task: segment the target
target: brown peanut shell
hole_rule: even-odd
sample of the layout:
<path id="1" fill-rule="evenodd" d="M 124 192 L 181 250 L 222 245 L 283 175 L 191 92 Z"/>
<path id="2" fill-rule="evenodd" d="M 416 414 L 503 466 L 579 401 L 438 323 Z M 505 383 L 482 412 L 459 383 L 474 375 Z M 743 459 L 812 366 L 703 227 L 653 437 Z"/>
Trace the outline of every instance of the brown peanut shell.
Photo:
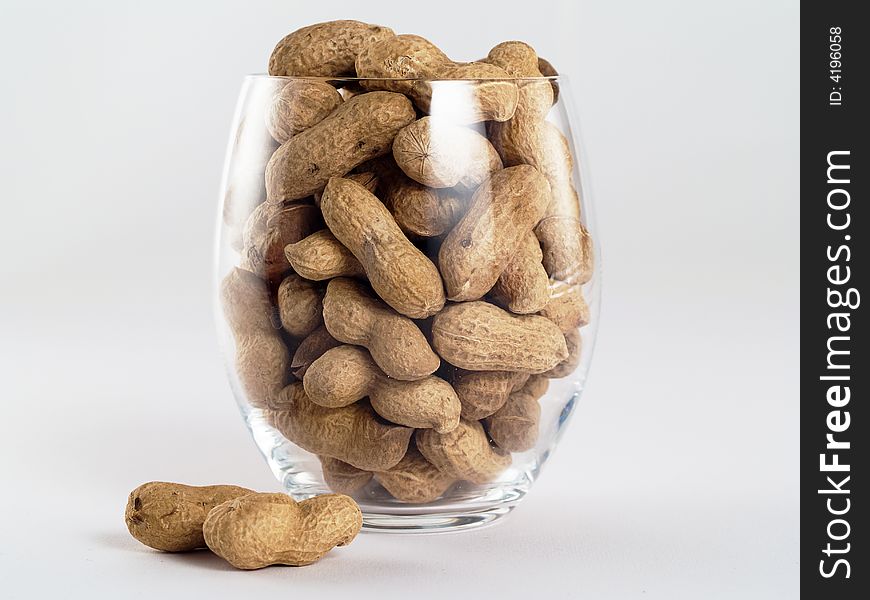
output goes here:
<path id="1" fill-rule="evenodd" d="M 554 90 L 549 80 L 536 80 L 543 76 L 539 68 L 539 62 L 535 50 L 527 44 L 517 41 L 510 41 L 499 44 L 492 49 L 485 62 L 498 66 L 514 77 L 523 78 L 517 82 L 518 88 L 518 97 L 517 108 L 511 120 L 513 125 L 518 125 L 520 121 L 524 121 L 524 126 L 533 126 L 546 116 L 554 102 Z"/>
<path id="2" fill-rule="evenodd" d="M 132 536 L 142 543 L 154 549 L 170 552 L 190 551 L 207 546 L 203 537 L 203 524 L 210 509 L 226 501 L 255 492 L 242 487 L 229 485 L 193 486 L 178 483 L 158 482 L 149 482 L 138 487 L 130 493 L 125 512 L 125 522 Z"/>
<path id="3" fill-rule="evenodd" d="M 467 193 L 453 188 L 434 189 L 423 185 L 404 174 L 392 160 L 385 157 L 379 161 L 374 161 L 372 166 L 378 175 L 377 195 L 389 209 L 400 228 L 410 238 L 423 238 L 439 236 L 448 232 L 464 214 L 468 204 Z"/>
<path id="4" fill-rule="evenodd" d="M 378 188 L 379 182 L 379 178 L 377 174 L 371 171 L 364 171 L 347 174 L 345 178 L 356 182 L 363 186 L 370 192 L 374 194 Z M 322 192 L 317 192 L 314 196 L 316 206 L 320 206 L 322 196 Z M 369 161 L 373 163 L 378 161 Z M 368 162 L 362 164 L 369 164 Z"/>
<path id="5" fill-rule="evenodd" d="M 453 385 L 462 405 L 461 414 L 463 419 L 476 421 L 492 415 L 505 404 L 509 396 L 518 386 L 522 386 L 529 378 L 529 374 L 503 371 L 468 371 L 457 369 L 454 374 Z"/>
<path id="6" fill-rule="evenodd" d="M 377 367 L 365 349 L 350 345 L 340 345 L 327 351 L 314 361 L 306 371 L 303 382 L 307 396 L 314 403 L 329 408 L 339 408 L 355 403 L 370 394 L 382 373 Z"/>
<path id="7" fill-rule="evenodd" d="M 559 76 L 559 73 L 549 61 L 539 56 L 538 59 L 538 68 L 542 75 L 549 78 L 554 78 Z M 553 90 L 553 103 L 558 102 L 560 91 L 559 82 L 554 79 L 549 79 Z"/>
<path id="8" fill-rule="evenodd" d="M 535 232 L 541 243 L 543 254 L 542 262 L 547 272 L 552 278 L 574 284 L 581 285 L 592 279 L 594 264 L 594 248 L 592 238 L 581 221 L 571 217 L 552 216 L 544 218 L 535 228 Z"/>
<path id="9" fill-rule="evenodd" d="M 550 281 L 550 299 L 545 307 L 538 314 L 552 321 L 564 334 L 580 327 L 589 324 L 590 316 L 589 308 L 583 296 L 581 287 L 554 280 Z"/>
<path id="10" fill-rule="evenodd" d="M 266 418 L 283 436 L 303 449 L 315 454 L 328 456 L 350 464 L 360 469 L 371 471 L 389 469 L 398 462 L 405 454 L 413 429 L 386 424 L 379 419 L 367 403 L 357 403 L 341 408 L 324 408 L 314 403 L 304 394 L 300 394 L 294 383 L 279 395 L 278 401 L 284 409 L 277 411 L 266 411 Z"/>
<path id="11" fill-rule="evenodd" d="M 322 314 L 322 303 L 323 291 L 311 282 L 295 274 L 291 274 L 284 278 L 277 291 L 277 301 L 281 323 L 285 331 L 293 337 L 306 337 L 323 323 Z"/>
<path id="12" fill-rule="evenodd" d="M 324 480 L 331 490 L 337 493 L 351 495 L 363 488 L 373 477 L 372 472 L 362 470 L 342 461 L 333 458 L 322 456 L 318 456 L 321 463 Z"/>
<path id="13" fill-rule="evenodd" d="M 476 421 L 461 420 L 458 426 L 450 432 L 442 434 L 430 429 L 418 431 L 415 438 L 417 447 L 422 455 L 442 472 L 457 478 L 479 484 L 486 483 L 496 478 L 511 462 L 510 455 L 490 445 L 488 437 L 482 425 Z"/>
<path id="14" fill-rule="evenodd" d="M 366 89 L 389 90 L 405 94 L 425 113 L 443 117 L 454 122 L 471 123 L 486 121 L 506 121 L 515 111 L 518 95 L 516 85 L 505 71 L 493 65 L 482 63 L 456 63 L 433 44 L 421 36 L 403 34 L 368 45 L 359 55 L 356 62 L 358 76 L 374 79 L 362 83 Z"/>
<path id="15" fill-rule="evenodd" d="M 532 395 L 521 390 L 511 394 L 504 406 L 489 417 L 485 419 L 484 424 L 488 433 L 497 446 L 508 452 L 523 452 L 533 448 L 538 437 L 541 409 L 538 400 Z"/>
<path id="16" fill-rule="evenodd" d="M 265 203 L 260 205 L 253 211 L 246 224 L 243 238 L 242 267 L 270 280 L 278 279 L 291 268 L 284 252 L 285 246 L 299 241 L 322 227 L 323 223 L 316 207 L 306 204 L 272 205 Z"/>
<path id="17" fill-rule="evenodd" d="M 285 246 L 284 251 L 287 261 L 296 272 L 306 279 L 317 281 L 327 280 L 337 277 L 365 277 L 365 271 L 360 263 L 346 247 L 338 241 L 327 228 L 314 233 L 295 243 Z"/>
<path id="18" fill-rule="evenodd" d="M 381 299 L 401 314 L 414 318 L 426 318 L 441 310 L 445 301 L 443 286 L 438 270 L 432 262 L 408 240 L 396 223 L 389 211 L 380 200 L 358 183 L 343 178 L 332 178 L 325 189 L 321 204 L 324 219 L 334 235 L 361 263 L 372 287 Z"/>
<path id="19" fill-rule="evenodd" d="M 394 138 L 400 129 L 414 121 L 416 114 L 409 100 L 402 95 L 389 92 L 371 92 L 347 100 L 321 122 L 291 138 L 274 153 L 266 168 L 266 181 L 267 201 L 273 203 L 304 198 L 322 190 L 330 178 L 343 176 L 363 162 L 390 152 Z"/>
<path id="20" fill-rule="evenodd" d="M 431 463 L 418 450 L 413 443 L 404 458 L 396 465 L 388 470 L 375 473 L 375 480 L 399 501 L 415 504 L 431 502 L 439 497 L 457 481 L 455 477 L 441 471 Z"/>
<path id="21" fill-rule="evenodd" d="M 523 240 L 542 217 L 550 199 L 548 181 L 534 168 L 526 164 L 498 171 L 482 183 L 473 195 L 469 210 L 446 237 L 439 250 L 439 265 L 448 299 L 456 301 L 477 300 L 492 288 L 517 251 Z"/>
<path id="22" fill-rule="evenodd" d="M 578 329 L 574 329 L 565 334 L 569 354 L 567 358 L 552 369 L 542 374 L 546 377 L 551 378 L 559 378 L 566 377 L 575 371 L 580 362 L 582 355 L 582 340 L 581 335 Z"/>
<path id="23" fill-rule="evenodd" d="M 535 315 L 513 315 L 491 304 L 480 301 L 451 304 L 434 318 L 432 328 L 432 338 L 433 346 L 440 356 L 453 365 L 468 370 L 489 371 L 494 370 L 530 373 L 542 373 L 552 368 L 568 356 L 565 339 L 558 327 L 546 318 Z"/>
<path id="24" fill-rule="evenodd" d="M 357 346 L 345 345 L 331 349 L 313 363 L 307 371 L 303 382 L 307 394 L 311 401 L 326 407 L 335 408 L 349 405 L 368 396 L 373 409 L 384 418 L 399 425 L 418 428 L 433 428 L 441 432 L 449 431 L 458 423 L 461 407 L 459 399 L 450 384 L 434 375 L 413 381 L 401 381 L 387 377 L 376 365 L 367 351 Z"/>
<path id="25" fill-rule="evenodd" d="M 324 119 L 342 103 L 342 97 L 333 86 L 325 82 L 313 80 L 292 80 L 282 87 L 275 95 L 266 115 L 266 126 L 273 138 L 282 145 L 295 135 L 315 125 Z"/>
<path id="26" fill-rule="evenodd" d="M 316 329 L 303 340 L 297 348 L 293 356 L 291 364 L 291 369 L 293 373 L 299 380 L 303 379 L 308 367 L 328 350 L 342 344 L 333 338 L 324 325 Z"/>
<path id="27" fill-rule="evenodd" d="M 408 318 L 399 314 L 384 303 L 369 294 L 364 286 L 358 282 L 344 278 L 337 278 L 329 282 L 324 300 L 324 322 L 331 335 L 337 340 L 367 348 L 375 362 L 388 376 L 401 380 L 415 380 L 434 373 L 440 364 L 438 357 L 432 350 L 425 336 L 416 324 Z"/>
<path id="28" fill-rule="evenodd" d="M 537 237 L 530 231 L 522 238 L 515 253 L 502 272 L 490 293 L 496 302 L 516 314 L 530 314 L 540 311 L 549 302 L 549 280 L 548 275 L 542 264 L 543 255 Z"/>
<path id="29" fill-rule="evenodd" d="M 252 406 L 261 408 L 269 405 L 289 379 L 290 352 L 280 337 L 266 282 L 248 271 L 236 267 L 224 279 L 221 286 L 221 299 L 226 319 L 236 343 L 236 372 L 243 390 Z"/>
<path id="30" fill-rule="evenodd" d="M 502 161 L 492 144 L 483 136 L 471 129 L 457 125 L 445 119 L 434 117 L 423 117 L 399 131 L 395 138 L 392 149 L 395 162 L 409 177 L 426 186 L 434 188 L 451 188 L 457 186 L 474 191 L 492 172 L 502 169 Z"/>
<path id="31" fill-rule="evenodd" d="M 328 494 L 314 497 L 298 503 L 289 496 L 279 493 L 255 493 L 220 504 L 209 513 L 203 525 L 203 536 L 210 550 L 237 568 L 246 570 L 257 569 L 276 564 L 302 566 L 314 563 L 334 547 L 348 545 L 356 536 L 362 527 L 362 514 L 356 503 L 349 497 L 338 494 Z"/>
<path id="32" fill-rule="evenodd" d="M 310 76 L 333 77 L 352 77 L 356 75 L 354 66 L 357 56 L 368 45 L 380 40 L 393 37 L 394 33 L 390 28 L 349 20 L 337 20 L 307 26 L 288 34 L 277 44 L 270 57 L 268 71 L 271 76 Z"/>

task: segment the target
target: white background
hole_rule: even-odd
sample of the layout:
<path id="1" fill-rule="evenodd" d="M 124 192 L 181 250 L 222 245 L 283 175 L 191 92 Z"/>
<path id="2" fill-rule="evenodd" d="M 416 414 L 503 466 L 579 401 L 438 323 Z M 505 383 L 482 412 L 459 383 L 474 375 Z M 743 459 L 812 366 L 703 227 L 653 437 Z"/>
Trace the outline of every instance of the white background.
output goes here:
<path id="1" fill-rule="evenodd" d="M 799 147 L 798 2 L 577 1 L 404 3 L 381 1 L 96 2 L 56 3 L 1 0 L 0 7 L 0 198 L 0 376 L 4 409 L 0 423 L 0 594 L 5 598 L 267 597 L 642 598 L 796 598 L 798 591 L 798 480 Z M 235 100 L 243 74 L 263 71 L 273 43 L 298 26 L 334 18 L 355 18 L 425 35 L 458 59 L 475 59 L 502 39 L 526 39 L 571 77 L 596 198 L 605 267 L 602 322 L 589 385 L 562 445 L 528 498 L 503 525 L 475 533 L 433 537 L 362 536 L 314 566 L 237 573 L 208 553 L 178 556 L 153 553 L 129 538 L 121 518 L 128 490 L 149 479 L 235 483 L 265 490 L 278 489 L 240 420 L 225 379 L 212 325 L 211 272 L 217 189 Z"/>

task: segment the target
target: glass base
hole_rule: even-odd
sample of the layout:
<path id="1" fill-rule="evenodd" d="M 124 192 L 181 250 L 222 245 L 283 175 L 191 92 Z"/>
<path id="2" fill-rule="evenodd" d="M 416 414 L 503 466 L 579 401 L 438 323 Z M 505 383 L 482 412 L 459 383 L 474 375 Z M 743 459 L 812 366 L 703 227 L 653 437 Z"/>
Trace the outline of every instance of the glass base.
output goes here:
<path id="1" fill-rule="evenodd" d="M 363 530 L 373 532 L 395 534 L 436 534 L 462 532 L 491 526 L 498 523 L 514 509 L 517 504 L 509 504 L 476 511 L 463 510 L 454 512 L 434 513 L 430 512 L 413 515 L 402 515 L 374 512 L 364 509 L 363 516 Z"/>
<path id="2" fill-rule="evenodd" d="M 531 478 L 526 476 L 511 485 L 500 484 L 484 489 L 480 487 L 472 487 L 465 491 L 468 496 L 477 495 L 466 500 L 457 501 L 457 495 L 463 495 L 462 483 L 452 490 L 451 499 L 438 501 L 423 505 L 413 505 L 387 501 L 384 497 L 376 498 L 376 504 L 367 501 L 367 494 L 358 499 L 363 513 L 363 528 L 368 531 L 397 534 L 425 534 L 458 532 L 482 528 L 498 523 L 514 509 L 526 494 L 531 484 Z"/>
<path id="3" fill-rule="evenodd" d="M 457 484 L 446 499 L 418 505 L 397 502 L 376 485 L 367 486 L 354 495 L 363 513 L 363 530 L 372 532 L 396 534 L 422 534 L 451 533 L 483 528 L 499 522 L 514 509 L 526 494 L 533 480 L 528 474 L 507 486 L 503 483 L 490 486 L 471 486 L 466 483 Z M 298 478 L 292 476 L 284 478 L 284 486 L 291 495 L 298 498 L 306 497 L 330 491 L 299 483 Z"/>

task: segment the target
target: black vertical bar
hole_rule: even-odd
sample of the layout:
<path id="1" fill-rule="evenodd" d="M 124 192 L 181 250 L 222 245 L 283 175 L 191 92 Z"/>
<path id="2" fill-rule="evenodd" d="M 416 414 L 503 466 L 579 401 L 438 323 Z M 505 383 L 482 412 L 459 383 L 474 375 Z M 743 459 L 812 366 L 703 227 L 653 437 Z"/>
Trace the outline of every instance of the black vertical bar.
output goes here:
<path id="1" fill-rule="evenodd" d="M 868 487 L 865 450 L 870 441 L 867 404 L 870 367 L 862 293 L 867 276 L 866 237 L 870 236 L 868 137 L 870 101 L 867 94 L 869 22 L 858 13 L 863 3 L 813 1 L 802 4 L 801 19 L 801 378 L 801 588 L 805 598 L 868 598 L 870 593 L 870 535 L 866 532 L 868 495 L 857 492 Z"/>

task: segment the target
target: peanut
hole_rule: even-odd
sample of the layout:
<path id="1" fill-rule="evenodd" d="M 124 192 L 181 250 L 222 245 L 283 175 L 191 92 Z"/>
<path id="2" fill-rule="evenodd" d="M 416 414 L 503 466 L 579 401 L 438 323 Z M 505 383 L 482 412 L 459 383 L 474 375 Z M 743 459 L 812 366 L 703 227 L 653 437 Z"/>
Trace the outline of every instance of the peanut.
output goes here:
<path id="1" fill-rule="evenodd" d="M 346 174 L 345 178 L 356 182 L 363 186 L 370 192 L 374 194 L 378 188 L 379 178 L 374 172 L 368 171 Z M 322 199 L 322 192 L 314 193 L 315 204 L 319 207 Z"/>
<path id="2" fill-rule="evenodd" d="M 532 232 L 528 232 L 521 240 L 517 249 L 507 266 L 502 272 L 490 294 L 500 304 L 515 314 L 530 314 L 542 310 L 549 300 L 549 277 L 542 263 L 543 256 L 538 239 Z"/>
<path id="3" fill-rule="evenodd" d="M 337 239 L 345 245 L 363 266 L 372 287 L 384 301 L 400 313 L 413 318 L 425 318 L 441 310 L 445 301 L 441 277 L 435 265 L 406 238 L 383 203 L 358 183 L 346 179 L 332 178 L 327 185 L 322 198 L 321 207 L 326 223 Z"/>
<path id="4" fill-rule="evenodd" d="M 322 316 L 322 302 L 323 292 L 313 283 L 304 279 L 297 275 L 291 274 L 282 281 L 277 292 L 277 300 L 280 320 L 285 331 L 292 336 L 299 337 L 304 337 L 309 335 L 323 323 Z"/>
<path id="5" fill-rule="evenodd" d="M 522 165 L 498 171 L 480 185 L 472 198 L 470 209 L 444 240 L 439 252 L 439 263 L 448 299 L 458 301 L 479 299 L 492 288 L 516 252 L 522 240 L 540 220 L 549 202 L 549 186 L 546 179 L 533 167 Z"/>
<path id="6" fill-rule="evenodd" d="M 428 238 L 440 236 L 448 232 L 458 221 L 464 213 L 468 203 L 463 194 L 452 188 L 433 190 L 419 184 L 403 175 L 403 184 L 397 184 L 386 192 L 384 200 L 388 205 L 397 223 L 405 233 L 416 238 Z"/>
<path id="7" fill-rule="evenodd" d="M 439 236 L 449 231 L 464 213 L 467 207 L 467 202 L 463 193 L 453 188 L 431 189 L 406 176 L 393 161 L 386 158 L 380 161 L 374 161 L 373 167 L 378 174 L 379 180 L 377 191 L 384 204 L 388 207 L 401 230 L 409 237 L 432 237 Z"/>
<path id="8" fill-rule="evenodd" d="M 287 35 L 277 44 L 270 57 L 268 72 L 274 76 L 310 76 L 333 77 L 352 77 L 356 75 L 354 66 L 357 56 L 364 47 L 378 40 L 394 37 L 394 32 L 390 28 L 349 20 L 340 20 L 321 23 L 302 28 Z"/>
<path id="9" fill-rule="evenodd" d="M 490 137 L 506 165 L 529 164 L 539 169 L 549 180 L 556 194 L 557 184 L 570 184 L 573 161 L 567 140 L 555 126 L 543 121 L 553 101 L 553 89 L 548 80 L 536 81 L 532 79 L 521 83 L 518 104 L 514 118 L 504 123 L 492 123 L 489 129 Z M 507 42 L 494 48 L 487 59 L 511 71 L 517 76 L 536 78 L 541 76 L 534 50 L 529 46 L 520 42 Z"/>
<path id="10" fill-rule="evenodd" d="M 344 276 L 351 277 L 365 277 L 365 272 L 361 264 L 346 247 L 342 245 L 327 228 L 314 233 L 295 243 L 285 246 L 284 251 L 287 260 L 293 269 L 300 275 L 309 280 L 320 281 Z"/>
<path id="11" fill-rule="evenodd" d="M 295 135 L 317 124 L 325 118 L 343 102 L 342 97 L 332 85 L 319 81 L 294 80 L 287 83 L 276 93 L 266 117 L 266 126 L 273 138 L 278 142 L 283 144 Z"/>
<path id="12" fill-rule="evenodd" d="M 435 376 L 431 376 L 424 379 L 411 382 L 402 382 L 381 377 L 370 392 L 370 402 L 375 411 L 387 420 L 397 424 L 420 429 L 431 428 L 444 434 L 455 428 L 459 422 L 461 407 L 459 400 L 449 383 Z"/>
<path id="13" fill-rule="evenodd" d="M 503 69 L 512 77 L 518 78 L 541 77 L 538 58 L 533 48 L 524 42 L 518 41 L 509 41 L 498 44 L 490 52 L 484 62 L 496 65 Z"/>
<path id="14" fill-rule="evenodd" d="M 540 399 L 546 392 L 549 386 L 549 380 L 547 374 L 543 374 L 530 376 L 523 385 L 513 390 L 515 392 L 520 391 L 532 396 L 536 399 Z"/>
<path id="15" fill-rule="evenodd" d="M 590 318 L 589 309 L 586 303 L 580 285 L 571 285 L 551 279 L 550 286 L 550 299 L 545 307 L 538 313 L 551 321 L 564 333 L 588 324 Z"/>
<path id="16" fill-rule="evenodd" d="M 337 340 L 347 343 L 366 347 L 379 367 L 389 376 L 401 380 L 415 380 L 429 375 L 439 368 L 440 361 L 423 334 L 413 321 L 397 313 L 379 300 L 369 295 L 361 284 L 350 279 L 338 278 L 329 282 L 324 300 L 324 322 L 331 335 Z"/>
<path id="17" fill-rule="evenodd" d="M 209 512 L 202 529 L 203 536 L 210 550 L 239 569 L 256 569 L 275 564 L 301 566 L 314 563 L 334 547 L 347 545 L 356 537 L 362 526 L 362 514 L 356 503 L 347 496 L 336 494 L 320 495 L 298 503 L 291 497 L 278 493 L 256 493 L 222 503 Z"/>
<path id="18" fill-rule="evenodd" d="M 342 344 L 339 341 L 334 339 L 328 331 L 325 326 L 320 326 L 310 334 L 300 343 L 293 356 L 291 364 L 291 369 L 293 373 L 298 379 L 302 380 L 307 369 L 313 362 L 328 350 Z"/>
<path id="19" fill-rule="evenodd" d="M 551 124 L 543 121 L 558 92 L 555 82 L 537 81 L 526 81 L 519 86 L 520 94 L 516 113 L 508 123 L 493 123 L 489 129 L 490 138 L 506 165 L 529 164 L 539 169 L 547 178 L 550 184 L 552 196 L 546 215 L 571 217 L 579 221 L 579 197 L 573 183 L 573 159 L 567 139 Z M 519 42 L 507 42 L 494 47 L 487 59 L 518 76 L 533 77 L 542 76 L 541 67 L 552 69 L 546 61 L 541 62 L 532 48 Z M 559 241 L 552 236 L 558 235 L 553 227 L 536 231 L 543 245 L 553 248 L 559 247 Z M 560 279 L 564 278 L 548 268 L 550 275 Z M 575 248 L 566 248 L 564 256 L 575 257 L 569 253 Z M 564 233 L 559 237 L 564 238 L 568 233 Z"/>
<path id="20" fill-rule="evenodd" d="M 203 537 L 203 524 L 210 510 L 225 501 L 253 493 L 253 490 L 231 485 L 191 486 L 177 483 L 149 482 L 138 487 L 130 493 L 125 512 L 125 522 L 132 536 L 143 544 L 155 549 L 170 552 L 189 551 L 207 546 Z"/>
<path id="21" fill-rule="evenodd" d="M 274 153 L 266 168 L 267 201 L 272 203 L 303 198 L 322 190 L 331 177 L 341 177 L 366 160 L 389 153 L 394 139 L 399 130 L 412 122 L 416 116 L 410 101 L 402 95 L 389 92 L 371 92 L 347 100 L 321 122 L 291 138 Z"/>
<path id="22" fill-rule="evenodd" d="M 439 497 L 456 482 L 456 477 L 445 473 L 440 470 L 431 463 L 417 450 L 416 446 L 412 444 L 404 458 L 397 465 L 386 471 L 381 471 L 374 474 L 375 480 L 398 500 L 410 503 L 425 503 L 433 501 Z"/>
<path id="23" fill-rule="evenodd" d="M 490 136 L 506 165 L 529 164 L 538 168 L 549 180 L 551 191 L 551 201 L 545 216 L 561 216 L 573 218 L 579 223 L 579 197 L 573 183 L 573 160 L 567 140 L 553 125 L 543 121 L 554 100 L 555 89 L 548 81 L 524 81 L 520 86 L 520 96 L 515 116 L 507 123 L 493 123 L 489 130 Z M 535 230 L 545 250 L 544 264 L 548 274 L 557 279 L 567 279 L 563 272 L 576 266 L 578 245 L 563 245 L 577 230 L 568 223 L 558 220 Z M 494 47 L 487 59 L 517 76 L 541 77 L 540 62 L 533 48 L 520 42 L 507 42 Z M 566 261 L 552 264 L 547 255 L 551 251 Z"/>
<path id="24" fill-rule="evenodd" d="M 466 371 L 458 369 L 454 372 L 453 385 L 462 407 L 461 412 L 462 418 L 468 420 L 480 420 L 493 414 L 505 404 L 509 395 L 529 379 L 529 374 L 501 371 Z"/>
<path id="25" fill-rule="evenodd" d="M 273 311 L 266 283 L 251 272 L 235 267 L 222 282 L 221 296 L 225 315 L 236 342 L 236 370 L 241 385 L 251 406 L 261 408 L 268 406 L 285 385 L 289 377 L 289 350 L 282 340 L 273 320 Z"/>
<path id="26" fill-rule="evenodd" d="M 515 316 L 487 302 L 475 301 L 450 305 L 434 318 L 432 328 L 433 346 L 440 356 L 455 366 L 468 370 L 485 371 L 493 370 L 529 373 L 541 373 L 552 368 L 568 356 L 565 339 L 558 327 L 546 318 L 535 315 Z"/>
<path id="27" fill-rule="evenodd" d="M 264 203 L 255 208 L 247 221 L 243 237 L 243 256 L 242 267 L 253 272 L 262 277 L 271 280 L 278 278 L 290 270 L 290 265 L 284 253 L 285 246 L 299 241 L 322 227 L 322 221 L 316 207 L 305 204 L 273 205 Z"/>
<path id="28" fill-rule="evenodd" d="M 570 217 L 553 216 L 545 218 L 537 225 L 535 230 L 543 248 L 543 264 L 551 277 L 571 284 L 581 285 L 591 280 L 594 263 L 594 250 L 591 236 L 580 220 Z"/>
<path id="29" fill-rule="evenodd" d="M 495 478 L 510 465 L 511 460 L 510 455 L 490 445 L 487 435 L 479 422 L 461 420 L 458 426 L 449 433 L 442 434 L 430 429 L 418 431 L 416 435 L 417 448 L 424 457 L 442 472 L 448 475 L 477 484 L 487 483 Z"/>
<path id="30" fill-rule="evenodd" d="M 291 410 L 300 403 L 308 401 L 302 382 L 298 381 L 294 381 L 281 390 L 282 391 L 273 397 L 266 408 L 276 411 Z"/>
<path id="31" fill-rule="evenodd" d="M 558 77 L 559 73 L 558 72 L 549 61 L 539 56 L 538 59 L 538 68 L 543 77 Z M 559 94 L 560 90 L 558 81 L 551 79 L 550 83 L 553 89 L 553 103 L 558 102 Z"/>
<path id="32" fill-rule="evenodd" d="M 591 274 L 591 240 L 580 222 L 580 205 L 578 193 L 572 182 L 573 160 L 567 140 L 555 126 L 545 121 L 533 127 L 523 128 L 510 124 L 490 128 L 490 137 L 506 165 L 529 164 L 539 169 L 549 180 L 551 191 L 551 201 L 546 213 L 535 231 L 544 249 L 545 265 L 550 276 L 561 280 L 574 275 L 578 281 L 587 273 Z"/>
<path id="33" fill-rule="evenodd" d="M 310 401 L 327 408 L 338 408 L 350 405 L 367 396 L 375 385 L 379 376 L 379 371 L 365 350 L 355 346 L 341 345 L 327 351 L 313 362 L 306 371 L 303 381 L 305 391 Z"/>
<path id="34" fill-rule="evenodd" d="M 305 390 L 311 401 L 329 408 L 344 407 L 368 396 L 373 409 L 384 418 L 399 425 L 418 428 L 433 428 L 440 432 L 448 432 L 458 424 L 461 408 L 460 401 L 450 384 L 440 378 L 432 376 L 414 381 L 400 381 L 386 377 L 363 348 L 346 345 L 330 349 L 310 365 L 303 380 Z"/>
<path id="35" fill-rule="evenodd" d="M 401 129 L 395 137 L 392 150 L 395 162 L 409 177 L 428 187 L 437 188 L 450 188 L 458 185 L 466 189 L 474 190 L 493 172 L 502 169 L 502 161 L 492 144 L 483 136 L 471 129 L 457 125 L 439 117 L 424 117 Z"/>
<path id="36" fill-rule="evenodd" d="M 322 407 L 312 402 L 305 393 L 300 393 L 301 382 L 287 386 L 279 395 L 276 404 L 281 406 L 282 410 L 266 411 L 266 417 L 283 436 L 303 449 L 315 454 L 328 456 L 350 464 L 360 469 L 371 471 L 389 469 L 401 460 L 406 451 L 413 429 L 382 423 L 368 404 L 358 402 L 345 407 L 331 409 Z"/>
<path id="37" fill-rule="evenodd" d="M 362 488 L 371 480 L 373 475 L 371 472 L 358 469 L 349 464 L 330 457 L 320 456 L 319 459 L 321 463 L 324 480 L 330 489 L 338 493 L 350 495 L 358 491 Z"/>
<path id="38" fill-rule="evenodd" d="M 533 126 L 544 118 L 553 104 L 554 91 L 549 81 L 536 79 L 543 76 L 539 69 L 537 56 L 535 50 L 526 43 L 515 41 L 500 43 L 490 51 L 486 61 L 503 69 L 513 77 L 526 78 L 518 81 L 518 89 L 519 93 L 516 111 L 511 120 L 511 126 Z"/>
<path id="39" fill-rule="evenodd" d="M 580 205 L 580 196 L 573 182 L 574 159 L 567 138 L 551 123 L 544 121 L 531 139 L 533 144 L 537 143 L 540 147 L 529 152 L 534 156 L 537 152 L 543 154 L 540 167 L 547 177 L 551 185 L 552 200 L 544 217 L 555 216 L 571 217 L 579 220 L 581 216 Z"/>
<path id="40" fill-rule="evenodd" d="M 508 452 L 523 452 L 532 449 L 537 441 L 541 409 L 537 398 L 525 388 L 518 391 L 511 393 L 503 407 L 485 419 L 484 424 L 490 436 L 497 446 Z"/>
<path id="41" fill-rule="evenodd" d="M 566 342 L 569 354 L 567 358 L 552 369 L 542 374 L 549 378 L 559 378 L 566 377 L 575 371 L 580 362 L 582 354 L 582 339 L 579 330 L 575 329 L 565 334 Z"/>
<path id="42" fill-rule="evenodd" d="M 456 63 L 428 40 L 416 35 L 398 35 L 367 45 L 356 59 L 357 76 L 377 79 L 362 83 L 368 89 L 383 89 L 407 94 L 423 112 L 446 117 L 458 122 L 505 121 L 513 115 L 517 102 L 517 87 L 506 72 L 496 66 L 483 63 Z M 430 81 L 434 79 L 467 81 Z"/>

